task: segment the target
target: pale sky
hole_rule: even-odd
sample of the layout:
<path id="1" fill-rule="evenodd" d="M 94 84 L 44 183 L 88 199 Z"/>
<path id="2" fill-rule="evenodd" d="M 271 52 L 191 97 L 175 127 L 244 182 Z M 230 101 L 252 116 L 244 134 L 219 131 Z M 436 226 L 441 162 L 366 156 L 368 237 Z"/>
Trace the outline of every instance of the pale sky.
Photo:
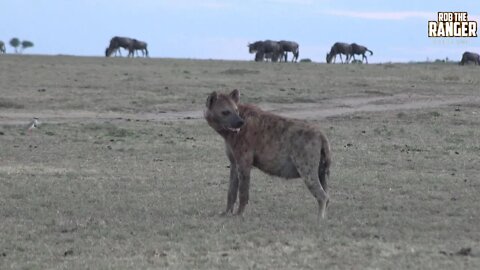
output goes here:
<path id="1" fill-rule="evenodd" d="M 392 1 L 384 0 L 341 1 L 335 0 L 233 0 L 229 1 L 211 0 L 57 0 L 1 0 L 0 15 L 0 39 L 7 44 L 7 54 L 14 50 L 7 43 L 13 37 L 34 42 L 35 46 L 24 53 L 56 55 L 63 54 L 85 56 L 103 56 L 110 38 L 116 35 L 136 38 L 147 42 L 151 57 L 250 60 L 254 57 L 248 53 L 247 44 L 259 40 L 294 40 L 300 44 L 300 58 L 308 58 L 320 62 L 325 62 L 325 55 L 335 41 L 351 43 L 355 42 L 366 46 L 374 52 L 369 62 L 400 62 L 432 60 L 437 58 L 459 60 L 465 50 L 480 52 L 480 38 L 448 39 L 427 38 L 427 21 L 436 19 L 438 11 L 464 11 L 469 13 L 469 19 L 480 21 L 480 3 L 476 0 L 449 1 L 443 0 Z"/>

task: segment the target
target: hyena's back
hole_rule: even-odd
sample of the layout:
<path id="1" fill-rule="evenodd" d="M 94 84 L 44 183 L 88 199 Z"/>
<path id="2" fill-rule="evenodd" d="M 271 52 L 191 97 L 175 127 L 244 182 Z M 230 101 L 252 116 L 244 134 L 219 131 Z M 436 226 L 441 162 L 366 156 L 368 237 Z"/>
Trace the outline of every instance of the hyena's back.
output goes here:
<path id="1" fill-rule="evenodd" d="M 322 152 L 329 166 L 330 154 L 327 139 L 318 128 L 309 124 L 302 120 L 290 119 L 262 111 L 255 107 L 247 105 L 239 105 L 240 114 L 246 120 L 243 129 L 244 135 L 254 150 L 254 160 L 253 165 L 263 171 L 269 174 L 285 178 L 297 178 L 301 176 L 298 170 L 299 166 L 308 166 L 308 160 L 317 160 L 316 169 L 321 165 Z"/>

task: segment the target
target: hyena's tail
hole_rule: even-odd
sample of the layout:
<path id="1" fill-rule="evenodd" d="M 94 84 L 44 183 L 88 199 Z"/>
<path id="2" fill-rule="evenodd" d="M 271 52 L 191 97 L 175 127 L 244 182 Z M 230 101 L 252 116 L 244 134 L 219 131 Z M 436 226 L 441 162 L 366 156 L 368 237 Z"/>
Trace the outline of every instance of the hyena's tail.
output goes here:
<path id="1" fill-rule="evenodd" d="M 331 157 L 330 148 L 327 139 L 324 137 L 322 137 L 322 141 L 321 156 L 320 162 L 318 170 L 319 179 L 323 189 L 324 189 L 326 193 L 328 189 L 327 185 L 327 181 L 329 177 L 330 173 Z"/>

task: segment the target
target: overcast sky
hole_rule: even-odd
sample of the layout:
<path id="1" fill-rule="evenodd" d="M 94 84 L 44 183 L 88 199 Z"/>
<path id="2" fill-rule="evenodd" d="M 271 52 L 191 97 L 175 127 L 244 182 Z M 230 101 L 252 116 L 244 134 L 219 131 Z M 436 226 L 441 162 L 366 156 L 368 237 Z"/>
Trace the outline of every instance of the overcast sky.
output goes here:
<path id="1" fill-rule="evenodd" d="M 386 0 L 341 1 L 337 0 L 233 0 L 229 1 L 211 0 L 46 0 L 2 0 L 0 11 L 0 39 L 7 43 L 13 37 L 34 42 L 35 47 L 28 49 L 25 53 L 44 54 L 64 54 L 88 56 L 103 56 L 110 38 L 115 35 L 132 37 L 148 42 L 151 57 L 250 60 L 254 56 L 248 54 L 247 44 L 257 40 L 274 39 L 296 40 L 300 45 L 300 58 L 309 58 L 315 61 L 324 62 L 326 53 L 335 41 L 364 44 L 375 54 L 369 58 L 371 62 L 399 62 L 432 60 L 447 57 L 458 61 L 465 50 L 480 52 L 480 38 L 460 39 L 433 39 L 427 37 L 427 21 L 436 19 L 438 11 L 467 11 L 470 19 L 480 21 L 480 3 L 476 0 L 449 1 L 445 0 L 390 1 Z M 14 50 L 7 44 L 7 53 Z"/>

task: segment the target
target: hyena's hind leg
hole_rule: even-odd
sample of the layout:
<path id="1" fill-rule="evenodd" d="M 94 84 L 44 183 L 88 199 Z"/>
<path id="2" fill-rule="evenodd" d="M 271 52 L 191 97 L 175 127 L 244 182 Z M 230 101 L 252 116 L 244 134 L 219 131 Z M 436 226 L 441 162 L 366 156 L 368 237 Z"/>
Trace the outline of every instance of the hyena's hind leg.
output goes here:
<path id="1" fill-rule="evenodd" d="M 316 148 L 305 147 L 305 150 L 300 153 L 294 153 L 292 159 L 300 175 L 304 180 L 305 184 L 311 193 L 316 199 L 318 203 L 319 208 L 318 215 L 319 218 L 325 218 L 326 214 L 326 208 L 329 197 L 328 195 L 322 186 L 320 181 L 318 168 L 321 158 L 320 152 L 315 151 L 315 153 L 311 150 Z"/>
<path id="2" fill-rule="evenodd" d="M 318 175 L 320 182 L 321 185 L 323 189 L 327 195 L 327 199 L 326 206 L 327 208 L 329 204 L 328 187 L 328 182 L 330 174 L 329 168 L 330 164 L 330 160 L 326 161 L 322 155 L 322 158 L 318 166 Z"/>

